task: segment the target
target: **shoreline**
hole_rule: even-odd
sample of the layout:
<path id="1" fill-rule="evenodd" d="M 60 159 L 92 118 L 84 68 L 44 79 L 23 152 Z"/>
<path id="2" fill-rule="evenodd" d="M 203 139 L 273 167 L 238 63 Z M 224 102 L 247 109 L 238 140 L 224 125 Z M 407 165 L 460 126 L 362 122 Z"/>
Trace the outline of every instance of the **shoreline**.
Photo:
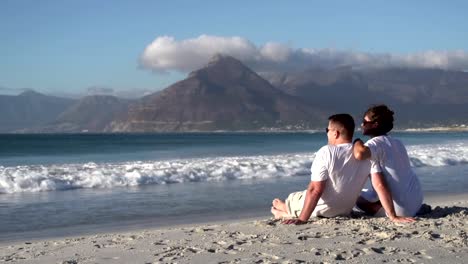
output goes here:
<path id="1" fill-rule="evenodd" d="M 62 239 L 69 237 L 77 237 L 88 236 L 94 234 L 104 234 L 136 232 L 143 230 L 155 230 L 198 225 L 205 225 L 225 223 L 232 223 L 266 219 L 273 217 L 269 210 L 269 206 L 267 203 L 265 207 L 257 208 L 253 208 L 243 211 L 224 212 L 221 214 L 190 214 L 187 219 L 184 215 L 173 215 L 160 218 L 145 219 L 141 220 L 120 221 L 102 224 L 86 224 L 77 226 L 67 227 L 50 228 L 43 230 L 19 232 L 11 233 L 0 237 L 0 247 L 7 244 L 19 243 L 35 241 Z M 426 193 L 424 196 L 424 203 L 432 205 L 433 204 L 437 205 L 445 202 L 452 203 L 458 200 L 468 200 L 468 193 L 455 193 L 445 194 L 437 192 L 435 193 Z"/>
<path id="2" fill-rule="evenodd" d="M 201 131 L 196 130 L 182 131 L 158 131 L 136 132 L 77 132 L 79 131 L 71 132 L 30 132 L 32 131 L 24 132 L 15 131 L 7 132 L 0 132 L 0 136 L 3 135 L 140 135 L 163 134 L 257 134 L 267 133 L 276 134 L 300 133 L 309 134 L 323 133 L 323 128 L 316 128 L 314 129 L 281 129 L 249 130 L 223 130 Z M 460 126 L 444 126 L 416 128 L 411 127 L 407 128 L 400 128 L 396 127 L 391 131 L 395 132 L 468 132 L 468 125 L 462 125 Z M 355 132 L 359 132 L 361 130 L 357 128 Z"/>
<path id="3" fill-rule="evenodd" d="M 44 230 L 20 232 L 8 234 L 0 240 L 0 247 L 10 244 L 32 242 L 38 242 L 48 240 L 58 240 L 76 237 L 84 237 L 92 235 L 120 234 L 132 232 L 139 232 L 143 230 L 156 230 L 171 229 L 181 227 L 204 225 L 210 225 L 215 224 L 241 222 L 266 219 L 272 215 L 266 208 L 264 212 L 255 212 L 249 211 L 245 213 L 239 214 L 205 215 L 198 216 L 196 215 L 190 215 L 190 219 L 183 218 L 182 216 L 171 216 L 156 220 L 154 219 L 150 220 L 119 222 L 101 225 L 95 225 L 91 224 L 73 227 L 63 227 Z M 26 238 L 21 237 L 26 235 Z"/>
<path id="4" fill-rule="evenodd" d="M 430 214 L 419 217 L 417 223 L 402 225 L 391 223 L 388 219 L 363 217 L 354 218 L 340 217 L 327 219 L 323 218 L 313 218 L 307 225 L 293 226 L 285 226 L 265 216 L 194 223 L 186 223 L 154 228 L 119 231 L 33 240 L 20 240 L 12 243 L 4 242 L 0 243 L 0 261 L 11 263 L 182 263 L 256 263 L 275 262 L 281 263 L 322 262 L 335 262 L 344 260 L 348 263 L 398 262 L 451 263 L 462 263 L 468 256 L 467 228 L 468 204 L 468 193 L 451 195 L 432 195 L 425 198 L 425 202 L 431 205 L 433 210 Z"/>

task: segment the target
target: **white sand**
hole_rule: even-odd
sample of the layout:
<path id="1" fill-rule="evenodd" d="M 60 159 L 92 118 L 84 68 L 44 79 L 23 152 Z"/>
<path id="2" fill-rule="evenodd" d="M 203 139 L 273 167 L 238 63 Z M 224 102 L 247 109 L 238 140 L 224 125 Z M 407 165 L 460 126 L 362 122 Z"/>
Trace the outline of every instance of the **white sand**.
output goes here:
<path id="1" fill-rule="evenodd" d="M 0 244 L 0 262 L 9 263 L 384 263 L 468 263 L 467 221 L 468 211 L 468 194 L 455 196 L 434 198 L 425 201 L 433 206 L 433 210 L 430 214 L 420 217 L 416 223 L 401 225 L 397 225 L 384 218 L 352 218 L 314 219 L 306 225 L 294 226 L 286 226 L 267 218 L 226 223 L 215 223 L 192 226 L 180 226 L 162 229 L 133 231 L 126 233 L 104 234 L 37 241 L 26 241 Z"/>

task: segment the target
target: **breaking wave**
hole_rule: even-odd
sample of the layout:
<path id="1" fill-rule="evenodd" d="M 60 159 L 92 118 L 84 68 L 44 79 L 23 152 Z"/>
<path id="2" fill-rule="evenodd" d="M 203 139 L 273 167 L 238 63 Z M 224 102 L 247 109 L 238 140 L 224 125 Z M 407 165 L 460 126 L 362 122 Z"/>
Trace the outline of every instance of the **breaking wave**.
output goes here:
<path id="1" fill-rule="evenodd" d="M 113 163 L 60 164 L 56 165 L 36 165 L 4 167 L 0 165 L 0 193 L 34 192 L 41 191 L 64 190 L 84 188 L 110 188 L 122 186 L 137 186 L 151 184 L 161 184 L 249 179 L 303 176 L 309 175 L 310 167 L 316 153 L 300 153 L 265 156 L 250 156 L 207 158 L 159 161 L 148 161 Z M 408 152 L 413 167 L 436 166 L 448 166 L 468 164 L 468 142 L 461 142 L 442 145 L 433 144 L 408 146 Z"/>

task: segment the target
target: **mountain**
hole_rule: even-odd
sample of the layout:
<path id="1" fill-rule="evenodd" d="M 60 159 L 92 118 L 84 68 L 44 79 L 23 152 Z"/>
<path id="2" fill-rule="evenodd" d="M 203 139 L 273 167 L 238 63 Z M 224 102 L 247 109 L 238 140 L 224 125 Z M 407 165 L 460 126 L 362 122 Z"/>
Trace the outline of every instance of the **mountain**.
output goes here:
<path id="1" fill-rule="evenodd" d="M 310 105 L 312 105 L 330 113 L 345 112 L 354 114 L 360 112 L 368 106 L 370 102 L 375 102 L 379 97 L 378 93 L 369 90 L 368 85 L 365 79 L 361 74 L 353 72 L 350 67 L 341 67 L 334 69 L 323 69 L 317 68 L 311 69 L 301 72 L 274 75 L 269 77 L 272 84 L 290 95 L 301 98 Z"/>
<path id="2" fill-rule="evenodd" d="M 128 110 L 128 106 L 131 101 L 113 96 L 101 95 L 96 95 L 92 96 L 87 96 L 79 100 L 59 115 L 55 121 L 39 128 L 34 132 L 103 132 L 110 123 L 112 121 L 117 117 L 125 114 Z"/>
<path id="3" fill-rule="evenodd" d="M 196 131 L 229 130 L 246 130 L 289 129 L 293 128 L 302 129 L 314 127 L 326 119 L 326 115 L 323 111 L 306 104 L 300 99 L 280 91 L 236 59 L 229 56 L 217 55 L 204 67 L 191 73 L 187 78 L 172 85 L 160 92 L 145 97 L 136 103 L 131 105 L 129 112 L 126 116 L 112 123 L 110 130 L 115 131 Z"/>
<path id="4" fill-rule="evenodd" d="M 426 104 L 436 104 L 440 103 L 449 104 L 461 104 L 468 103 L 468 73 L 460 71 L 449 71 L 437 69 L 416 69 L 394 68 L 392 69 L 378 70 L 368 71 L 364 72 L 370 90 L 377 91 L 382 94 L 402 103 L 407 103 L 422 102 Z"/>
<path id="5" fill-rule="evenodd" d="M 127 100 L 111 96 L 88 96 L 78 100 L 49 96 L 32 91 L 27 91 L 17 96 L 0 95 L 0 132 L 129 132 L 188 131 L 293 130 L 314 129 L 325 126 L 329 115 L 342 112 L 351 113 L 359 122 L 363 112 L 371 104 L 385 103 L 396 112 L 395 128 L 419 128 L 463 124 L 468 125 L 468 72 L 433 69 L 395 68 L 379 69 L 356 69 L 349 67 L 341 67 L 329 69 L 313 68 L 298 72 L 262 74 L 263 78 L 234 58 L 229 56 L 217 55 L 203 68 L 193 71 L 187 78 L 172 85 L 163 90 L 135 100 Z"/>
<path id="6" fill-rule="evenodd" d="M 449 71 L 437 69 L 416 69 L 394 68 L 395 69 L 377 70 L 365 72 L 369 90 L 379 93 L 384 98 L 388 98 L 393 101 L 398 110 L 400 122 L 408 127 L 424 127 L 436 125 L 440 125 L 447 126 L 455 124 L 468 124 L 468 73 L 460 71 Z"/>
<path id="7" fill-rule="evenodd" d="M 350 67 L 342 67 L 334 69 L 310 69 L 306 71 L 295 73 L 278 73 L 265 76 L 272 84 L 287 93 L 301 98 L 309 104 L 331 112 L 349 112 L 357 117 L 361 117 L 363 111 L 371 104 L 385 103 L 395 110 L 397 119 L 396 124 L 402 127 L 409 127 L 443 125 L 468 124 L 468 73 L 459 71 L 448 71 L 437 69 L 423 69 L 395 68 L 372 70 L 355 70 Z"/>
<path id="8" fill-rule="evenodd" d="M 32 91 L 26 91 L 17 96 L 5 95 L 0 95 L 0 132 L 11 132 L 38 127 L 53 121 L 68 107 L 76 100 L 49 96 Z"/>

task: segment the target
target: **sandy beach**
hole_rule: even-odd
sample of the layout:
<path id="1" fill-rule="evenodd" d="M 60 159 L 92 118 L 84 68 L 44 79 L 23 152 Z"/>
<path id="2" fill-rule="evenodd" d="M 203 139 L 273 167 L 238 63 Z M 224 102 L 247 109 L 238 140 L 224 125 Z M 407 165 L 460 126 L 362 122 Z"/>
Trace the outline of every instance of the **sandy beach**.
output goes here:
<path id="1" fill-rule="evenodd" d="M 222 222 L 168 227 L 161 229 L 143 230 L 118 233 L 108 233 L 74 237 L 4 243 L 0 245 L 0 262 L 7 263 L 385 263 L 465 263 L 468 258 L 467 226 L 468 222 L 468 194 L 440 197 L 433 197 L 425 201 L 433 207 L 432 213 L 421 216 L 416 223 L 402 225 L 391 223 L 388 219 L 363 217 L 315 218 L 305 225 L 293 226 L 286 226 L 268 217 Z"/>

